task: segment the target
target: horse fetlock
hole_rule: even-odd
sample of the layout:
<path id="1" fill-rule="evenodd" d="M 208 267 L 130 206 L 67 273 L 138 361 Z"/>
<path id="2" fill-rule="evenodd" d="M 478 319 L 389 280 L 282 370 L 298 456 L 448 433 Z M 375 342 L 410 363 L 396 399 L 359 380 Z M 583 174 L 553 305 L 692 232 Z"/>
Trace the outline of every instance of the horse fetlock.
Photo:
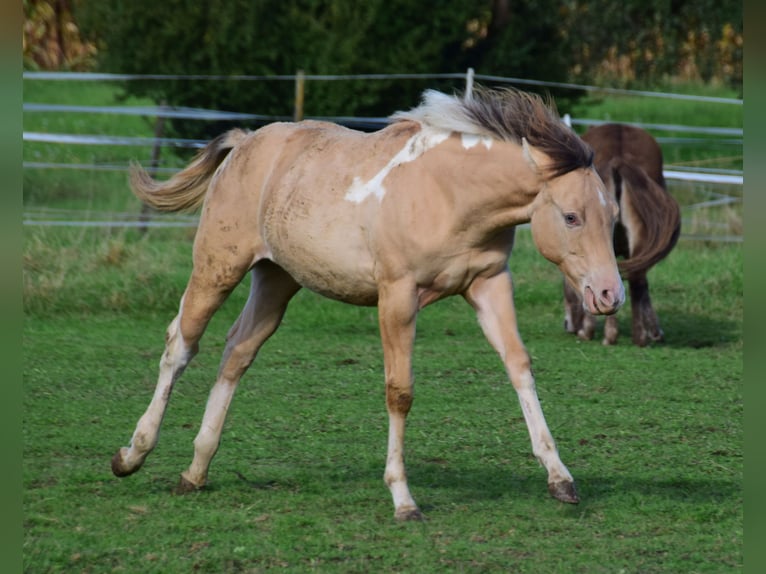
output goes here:
<path id="1" fill-rule="evenodd" d="M 141 454 L 142 460 L 146 455 L 146 454 L 153 450 L 158 441 L 158 431 L 151 431 L 147 432 L 137 429 L 131 440 L 130 450 Z M 145 421 L 141 420 L 139 423 L 138 427 L 146 426 L 146 424 L 141 424 Z"/>

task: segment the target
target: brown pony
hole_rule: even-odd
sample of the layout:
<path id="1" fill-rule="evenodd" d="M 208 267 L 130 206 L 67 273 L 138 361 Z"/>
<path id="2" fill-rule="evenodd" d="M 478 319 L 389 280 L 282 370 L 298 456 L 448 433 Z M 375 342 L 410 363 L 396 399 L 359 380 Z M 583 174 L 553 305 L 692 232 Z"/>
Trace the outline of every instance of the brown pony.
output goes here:
<path id="1" fill-rule="evenodd" d="M 181 474 L 180 492 L 204 487 L 234 390 L 260 348 L 279 325 L 289 301 L 301 287 L 351 304 L 377 306 L 384 359 L 386 402 L 389 418 L 388 451 L 384 479 L 390 490 L 398 520 L 422 517 L 409 491 L 404 464 L 405 421 L 413 400 L 412 354 L 418 310 L 446 296 L 460 295 L 474 308 L 485 335 L 501 357 L 519 399 L 536 456 L 548 472 L 548 491 L 562 502 L 578 502 L 573 478 L 561 460 L 539 404 L 528 355 L 518 334 L 508 262 L 516 225 L 530 221 L 536 247 L 565 274 L 593 314 L 614 314 L 626 299 L 612 245 L 612 230 L 618 209 L 592 165 L 592 150 L 538 97 L 515 90 L 476 91 L 468 99 L 427 91 L 419 108 L 395 114 L 389 127 L 369 135 L 324 122 L 274 123 L 253 132 L 231 130 L 212 141 L 190 165 L 166 182 L 156 182 L 139 168 L 134 169 L 131 186 L 138 197 L 158 210 L 202 209 L 193 251 L 193 269 L 176 317 L 169 325 L 155 394 L 132 435 L 130 446 L 119 449 L 111 461 L 114 474 L 122 477 L 138 470 L 157 443 L 159 429 L 175 382 L 198 350 L 198 343 L 211 317 L 246 274 L 251 274 L 250 295 L 240 316 L 229 332 L 218 375 L 209 397 L 189 468 Z"/>
<path id="2" fill-rule="evenodd" d="M 610 194 L 620 205 L 620 214 L 614 230 L 614 248 L 617 256 L 624 256 L 617 264 L 629 283 L 632 317 L 632 339 L 635 345 L 645 346 L 651 342 L 664 340 L 664 335 L 651 302 L 647 274 L 651 267 L 664 258 L 676 244 L 680 231 L 680 211 L 678 203 L 667 191 L 663 174 L 663 159 L 661 149 L 655 139 L 643 129 L 624 124 L 604 124 L 589 129 L 582 137 L 595 151 L 595 165 Z M 596 318 L 584 308 L 579 294 L 565 281 L 564 287 L 565 303 L 565 329 L 588 341 L 594 337 Z M 603 344 L 614 344 L 618 336 L 617 316 L 613 315 L 605 319 Z"/>

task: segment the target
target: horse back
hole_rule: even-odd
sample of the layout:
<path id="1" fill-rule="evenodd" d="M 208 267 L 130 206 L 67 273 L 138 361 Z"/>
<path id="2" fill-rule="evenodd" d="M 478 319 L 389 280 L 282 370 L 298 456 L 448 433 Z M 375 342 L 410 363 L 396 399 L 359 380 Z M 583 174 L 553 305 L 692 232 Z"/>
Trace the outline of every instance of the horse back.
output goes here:
<path id="1" fill-rule="evenodd" d="M 589 129 L 582 137 L 594 150 L 594 164 L 602 179 L 608 178 L 609 164 L 614 157 L 622 158 L 626 163 L 641 167 L 651 179 L 664 188 L 665 184 L 663 173 L 663 158 L 661 148 L 655 139 L 646 130 L 625 124 L 612 123 L 596 126 Z"/>

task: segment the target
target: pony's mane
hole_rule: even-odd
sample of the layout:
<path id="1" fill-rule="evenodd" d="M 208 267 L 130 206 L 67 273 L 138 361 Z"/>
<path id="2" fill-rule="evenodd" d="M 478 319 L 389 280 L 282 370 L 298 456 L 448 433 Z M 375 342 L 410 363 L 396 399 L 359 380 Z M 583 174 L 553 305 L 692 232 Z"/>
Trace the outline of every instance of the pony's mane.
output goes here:
<path id="1" fill-rule="evenodd" d="M 593 162 L 593 151 L 578 135 L 562 122 L 552 100 L 545 101 L 538 95 L 511 88 L 493 89 L 474 87 L 470 97 L 451 96 L 434 90 L 425 90 L 421 104 L 412 110 L 397 112 L 390 117 L 391 121 L 413 120 L 440 129 L 520 143 L 523 138 L 551 158 L 550 174 L 554 177 L 562 175 L 578 168 L 591 166 Z"/>

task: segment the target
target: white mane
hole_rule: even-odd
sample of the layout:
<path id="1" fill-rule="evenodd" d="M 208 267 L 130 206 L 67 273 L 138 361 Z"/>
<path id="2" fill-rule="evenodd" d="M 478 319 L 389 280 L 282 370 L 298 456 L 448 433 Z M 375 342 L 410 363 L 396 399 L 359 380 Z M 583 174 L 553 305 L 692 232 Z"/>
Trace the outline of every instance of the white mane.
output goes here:
<path id="1" fill-rule="evenodd" d="M 498 135 L 480 125 L 467 113 L 463 100 L 455 96 L 451 96 L 435 90 L 429 89 L 423 93 L 422 100 L 420 105 L 408 111 L 399 111 L 390 116 L 391 121 L 413 120 L 437 129 L 488 138 L 498 139 Z"/>

